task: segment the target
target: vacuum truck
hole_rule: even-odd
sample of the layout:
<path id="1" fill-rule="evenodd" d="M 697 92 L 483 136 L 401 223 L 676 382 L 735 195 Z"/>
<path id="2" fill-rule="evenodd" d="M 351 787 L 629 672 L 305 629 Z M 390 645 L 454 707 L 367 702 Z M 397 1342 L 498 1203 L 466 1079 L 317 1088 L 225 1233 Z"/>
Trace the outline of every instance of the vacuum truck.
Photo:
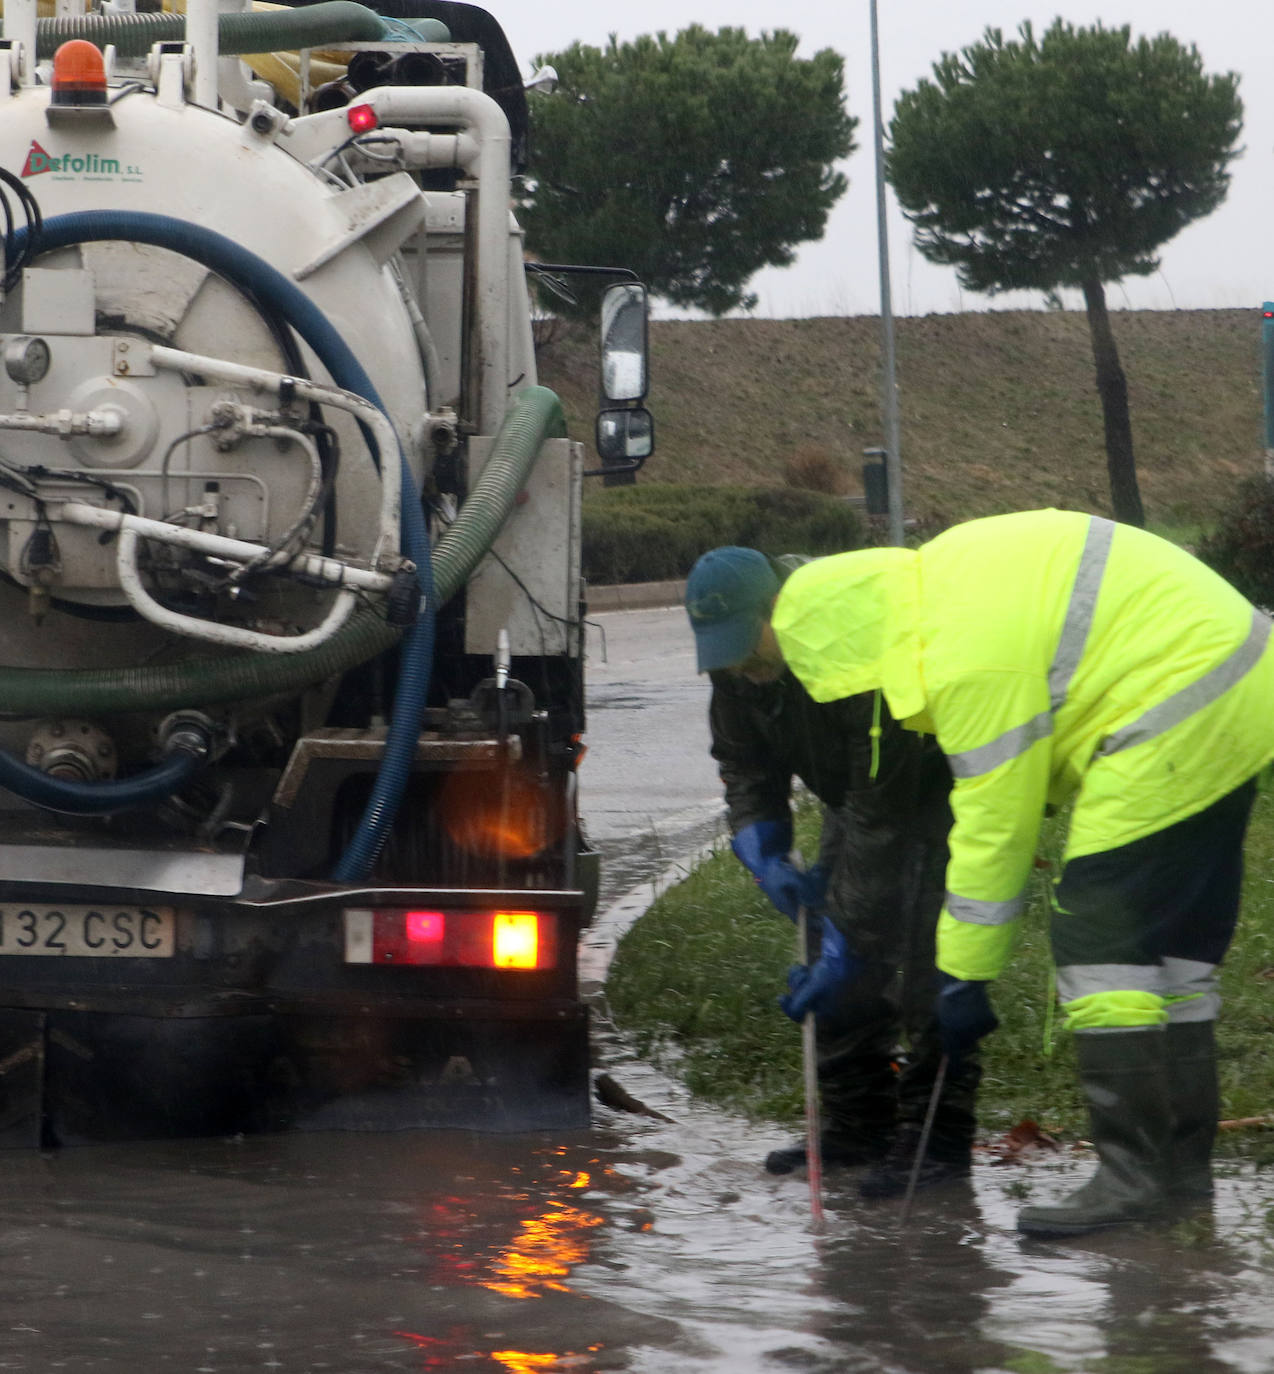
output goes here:
<path id="1" fill-rule="evenodd" d="M 191 0 L 184 15 L 117 6 L 41 17 L 32 0 L 6 0 L 0 58 L 0 181 L 5 217 L 0 343 L 0 1144 L 22 1146 L 292 1129 L 565 1128 L 588 1122 L 588 1016 L 577 991 L 576 943 L 596 901 L 597 861 L 580 828 L 576 790 L 584 727 L 580 500 L 585 448 L 568 436 L 559 398 L 537 383 L 527 262 L 511 203 L 527 150 L 526 91 L 504 35 L 485 10 L 439 0 L 392 19 L 350 2 L 220 13 L 215 0 Z M 606 472 L 631 472 L 649 451 L 645 291 L 628 273 L 600 268 L 602 343 L 596 440 Z"/>

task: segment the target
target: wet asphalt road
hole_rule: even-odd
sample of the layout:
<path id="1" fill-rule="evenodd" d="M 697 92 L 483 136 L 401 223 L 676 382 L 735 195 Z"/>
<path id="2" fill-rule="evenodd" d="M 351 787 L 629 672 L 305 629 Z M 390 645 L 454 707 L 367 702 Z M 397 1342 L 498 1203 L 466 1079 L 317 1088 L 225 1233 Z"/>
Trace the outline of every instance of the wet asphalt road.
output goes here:
<path id="1" fill-rule="evenodd" d="M 602 894 L 597 923 L 584 935 L 580 952 L 582 984 L 589 993 L 599 988 L 614 941 L 645 909 L 659 884 L 673 880 L 696 852 L 725 833 L 721 788 L 710 750 L 707 709 L 710 692 L 707 678 L 696 676 L 693 643 L 683 611 L 678 608 L 603 613 L 590 618 L 588 635 L 588 749 L 580 777 L 581 808 L 590 839 L 603 850 Z"/>
<path id="2" fill-rule="evenodd" d="M 1091 1162 L 1069 1152 L 1011 1167 L 980 1160 L 969 1184 L 918 1195 L 910 1226 L 900 1232 L 897 1205 L 860 1202 L 852 1172 L 828 1174 L 826 1233 L 811 1235 L 804 1178 L 768 1178 L 758 1163 L 783 1134 L 700 1106 L 601 1024 L 595 1045 L 600 1064 L 670 1121 L 596 1110 L 593 1129 L 568 1135 L 339 1134 L 123 1145 L 0 1157 L 0 1371 L 217 1374 L 381 1374 L 385 1371 L 754 1374 L 1265 1374 L 1274 1364 L 1274 1170 L 1224 1167 L 1214 1211 L 1169 1230 L 1126 1229 L 1062 1244 L 1024 1243 L 1012 1228 L 1021 1197 L 1045 1198 L 1081 1179 Z M 719 803 L 704 727 L 705 685 L 694 679 L 678 612 L 628 612 L 604 617 L 611 662 L 594 650 L 584 805 L 595 838 L 614 856 L 607 891 L 650 882 L 716 829 Z M 608 941 L 601 931 L 589 956 L 600 977 Z M 622 926 L 626 904 L 612 902 L 605 926 Z"/>

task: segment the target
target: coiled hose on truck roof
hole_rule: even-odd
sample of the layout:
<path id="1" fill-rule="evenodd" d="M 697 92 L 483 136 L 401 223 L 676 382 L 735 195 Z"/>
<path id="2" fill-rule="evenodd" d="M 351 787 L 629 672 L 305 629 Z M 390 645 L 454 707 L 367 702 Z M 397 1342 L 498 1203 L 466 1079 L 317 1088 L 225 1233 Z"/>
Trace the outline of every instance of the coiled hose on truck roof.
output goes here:
<path id="1" fill-rule="evenodd" d="M 352 0 L 326 0 L 303 9 L 221 14 L 218 21 L 219 49 L 223 55 L 284 51 L 344 42 L 376 42 L 385 36 L 386 25 L 375 11 Z M 72 39 L 85 39 L 103 47 L 112 43 L 121 57 L 144 57 L 156 42 L 181 41 L 185 35 L 185 16 L 177 14 L 149 13 L 87 14 L 37 20 L 37 59 L 51 58 L 61 44 Z"/>

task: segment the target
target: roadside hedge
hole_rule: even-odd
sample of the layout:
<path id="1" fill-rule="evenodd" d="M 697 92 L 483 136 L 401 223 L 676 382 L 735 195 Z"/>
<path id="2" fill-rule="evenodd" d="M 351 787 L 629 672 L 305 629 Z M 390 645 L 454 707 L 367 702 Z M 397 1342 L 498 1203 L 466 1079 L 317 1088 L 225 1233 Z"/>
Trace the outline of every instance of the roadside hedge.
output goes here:
<path id="1" fill-rule="evenodd" d="M 857 510 L 839 497 L 791 488 L 745 488 L 648 482 L 592 495 L 583 510 L 582 555 L 584 575 L 595 585 L 683 578 L 701 554 L 719 545 L 737 544 L 756 548 L 771 555 L 793 552 L 821 555 L 862 547 L 863 523 Z"/>
<path id="2" fill-rule="evenodd" d="M 1198 547 L 1198 556 L 1258 606 L 1274 609 L 1274 481 L 1262 474 L 1243 481 L 1222 513 L 1215 529 L 1201 540 Z"/>

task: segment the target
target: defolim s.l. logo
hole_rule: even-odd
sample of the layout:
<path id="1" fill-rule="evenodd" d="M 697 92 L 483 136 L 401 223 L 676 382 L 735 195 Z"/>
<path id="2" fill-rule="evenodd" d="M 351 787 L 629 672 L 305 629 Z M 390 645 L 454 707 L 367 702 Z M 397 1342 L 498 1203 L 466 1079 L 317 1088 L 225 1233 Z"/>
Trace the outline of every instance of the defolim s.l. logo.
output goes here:
<path id="1" fill-rule="evenodd" d="M 141 167 L 122 163 L 119 159 L 102 156 L 96 153 L 52 152 L 44 147 L 36 140 L 32 139 L 21 174 L 24 179 L 47 173 L 54 174 L 55 179 L 90 180 L 141 180 Z"/>

